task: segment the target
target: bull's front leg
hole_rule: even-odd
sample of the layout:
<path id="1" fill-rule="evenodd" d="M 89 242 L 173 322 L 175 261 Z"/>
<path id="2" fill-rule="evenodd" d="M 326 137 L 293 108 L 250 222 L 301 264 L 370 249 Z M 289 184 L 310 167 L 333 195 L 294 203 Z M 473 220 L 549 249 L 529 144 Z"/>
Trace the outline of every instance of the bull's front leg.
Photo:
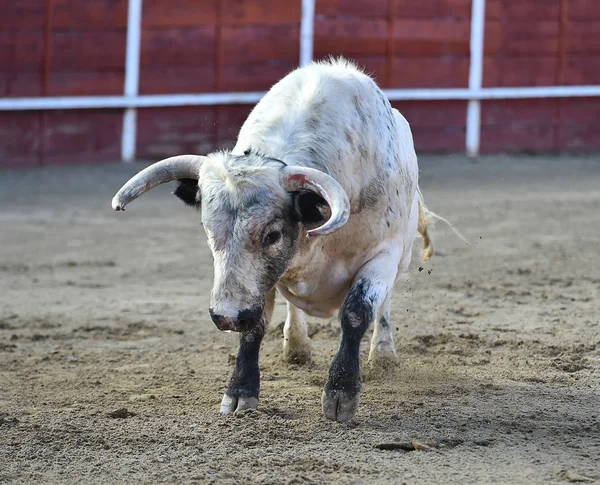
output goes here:
<path id="1" fill-rule="evenodd" d="M 330 367 L 329 376 L 322 395 L 322 409 L 326 418 L 340 422 L 346 421 L 353 417 L 358 407 L 361 389 L 360 364 L 360 343 L 364 334 L 374 319 L 381 305 L 390 295 L 396 276 L 399 259 L 392 254 L 386 252 L 379 255 L 364 266 L 356 277 L 355 281 L 340 310 L 340 316 L 342 331 L 341 343 Z"/>
<path id="2" fill-rule="evenodd" d="M 260 381 L 259 356 L 261 343 L 274 309 L 275 289 L 267 295 L 262 319 L 254 329 L 240 334 L 240 344 L 233 373 L 221 403 L 220 413 L 224 414 L 251 409 L 257 409 L 259 401 Z"/>

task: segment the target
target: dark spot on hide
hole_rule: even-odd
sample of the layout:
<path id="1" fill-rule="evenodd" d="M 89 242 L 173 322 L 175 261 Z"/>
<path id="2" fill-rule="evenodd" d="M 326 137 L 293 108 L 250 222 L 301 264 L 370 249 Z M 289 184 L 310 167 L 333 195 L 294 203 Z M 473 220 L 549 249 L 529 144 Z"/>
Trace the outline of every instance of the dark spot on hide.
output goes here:
<path id="1" fill-rule="evenodd" d="M 354 106 L 361 123 L 362 124 L 366 124 L 367 122 L 367 118 L 364 111 L 363 110 L 362 104 L 358 96 L 354 95 L 352 101 Z"/>
<path id="2" fill-rule="evenodd" d="M 172 193 L 181 200 L 187 205 L 193 207 L 199 208 L 201 204 L 198 186 L 198 180 L 194 179 L 186 179 L 188 178 L 178 180 L 178 184 L 176 188 Z"/>
<path id="3" fill-rule="evenodd" d="M 261 267 L 257 280 L 261 293 L 265 294 L 272 288 L 285 272 L 292 257 L 297 247 L 296 243 L 299 237 L 300 231 L 299 219 L 294 209 L 294 201 L 290 200 L 290 205 L 278 213 L 274 214 L 278 219 L 283 219 L 283 224 L 281 230 L 281 237 L 285 243 L 275 251 L 266 248 L 261 252 L 254 256 L 261 261 L 257 263 L 257 267 Z M 293 198 L 297 194 L 291 194 Z"/>
<path id="4" fill-rule="evenodd" d="M 260 387 L 259 352 L 262 339 L 264 335 L 265 323 L 264 318 L 261 317 L 260 322 L 251 330 L 240 334 L 240 345 L 233 373 L 226 391 L 226 394 L 233 397 L 259 397 Z"/>
<path id="5" fill-rule="evenodd" d="M 317 165 L 320 169 L 321 161 L 321 157 L 320 157 L 318 152 L 315 148 L 311 147 L 308 148 L 309 157 L 313 163 Z"/>
<path id="6" fill-rule="evenodd" d="M 391 165 L 392 155 L 390 155 L 394 153 L 394 147 L 392 139 L 390 137 L 387 148 L 388 158 L 387 156 L 388 161 L 388 165 Z"/>
<path id="7" fill-rule="evenodd" d="M 382 183 L 379 179 L 375 179 L 362 189 L 360 193 L 358 203 L 352 212 L 357 213 L 362 211 L 366 209 L 370 209 L 376 206 L 384 192 L 384 188 Z"/>
<path id="8" fill-rule="evenodd" d="M 381 102 L 384 107 L 388 107 L 390 106 L 389 102 L 387 98 L 384 94 L 379 88 L 378 90 L 378 94 Z"/>
<path id="9" fill-rule="evenodd" d="M 357 108 L 357 112 L 361 122 L 363 125 L 367 123 L 367 120 L 365 114 L 361 108 Z"/>
<path id="10" fill-rule="evenodd" d="M 345 300 L 340 313 L 341 317 L 342 337 L 338 350 L 331 364 L 329 372 L 329 378 L 324 390 L 327 395 L 340 391 L 349 396 L 355 396 L 361 390 L 360 367 L 360 342 L 366 330 L 374 318 L 375 312 L 371 280 L 361 278 L 353 286 Z"/>
<path id="11" fill-rule="evenodd" d="M 349 130 L 345 130 L 345 136 L 347 143 L 353 146 L 354 144 L 354 140 L 350 131 Z"/>
<path id="12" fill-rule="evenodd" d="M 372 283 L 367 279 L 359 279 L 352 288 L 347 296 L 342 308 L 342 326 L 345 330 L 348 325 L 355 328 L 363 327 L 363 333 L 374 318 L 375 310 L 373 306 Z"/>
<path id="13" fill-rule="evenodd" d="M 321 121 L 319 117 L 314 115 L 311 115 L 307 120 L 306 122 L 308 130 L 312 132 L 316 132 L 317 131 Z"/>

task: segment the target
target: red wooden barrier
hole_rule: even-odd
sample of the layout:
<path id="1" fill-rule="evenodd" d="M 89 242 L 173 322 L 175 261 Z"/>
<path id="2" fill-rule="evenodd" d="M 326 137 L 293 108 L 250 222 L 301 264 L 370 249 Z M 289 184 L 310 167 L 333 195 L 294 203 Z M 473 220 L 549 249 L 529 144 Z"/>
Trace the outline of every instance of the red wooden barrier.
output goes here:
<path id="1" fill-rule="evenodd" d="M 143 9 L 140 84 L 141 94 L 265 90 L 296 66 L 299 55 L 300 2 L 272 0 L 145 0 Z M 83 95 L 119 94 L 123 93 L 127 10 L 127 0 L 20 0 L 0 6 L 0 96 Z M 346 55 L 365 67 L 386 88 L 466 87 L 468 78 L 471 0 L 371 0 L 317 0 L 314 45 L 316 59 L 331 55 Z M 600 11 L 596 0 L 487 0 L 483 83 L 485 87 L 600 84 Z M 118 160 L 122 112 L 118 110 L 0 113 L 0 166 L 23 166 L 54 163 L 73 163 Z M 588 151 L 600 149 L 600 138 L 593 132 L 600 123 L 600 99 L 483 101 L 481 141 L 483 152 L 514 151 Z M 138 156 L 154 159 L 180 152 L 207 152 L 218 147 L 230 146 L 251 106 L 222 106 L 214 107 L 139 109 Z M 466 102 L 461 101 L 395 102 L 411 123 L 419 152 L 464 151 Z"/>

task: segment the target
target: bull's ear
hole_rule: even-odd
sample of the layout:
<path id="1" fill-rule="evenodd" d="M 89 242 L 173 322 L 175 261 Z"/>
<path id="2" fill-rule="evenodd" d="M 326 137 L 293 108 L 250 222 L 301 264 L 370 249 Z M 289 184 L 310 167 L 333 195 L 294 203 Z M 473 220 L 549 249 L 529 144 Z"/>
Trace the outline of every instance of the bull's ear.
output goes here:
<path id="1" fill-rule="evenodd" d="M 200 194 L 198 184 L 198 180 L 189 178 L 186 178 L 177 180 L 177 186 L 173 193 L 176 196 L 181 200 L 187 205 L 193 207 L 200 208 L 201 203 L 200 198 Z"/>
<path id="2" fill-rule="evenodd" d="M 325 219 L 324 213 L 328 208 L 327 202 L 320 196 L 313 192 L 305 191 L 292 193 L 293 199 L 293 209 L 296 216 L 303 224 L 310 226 L 322 223 Z"/>

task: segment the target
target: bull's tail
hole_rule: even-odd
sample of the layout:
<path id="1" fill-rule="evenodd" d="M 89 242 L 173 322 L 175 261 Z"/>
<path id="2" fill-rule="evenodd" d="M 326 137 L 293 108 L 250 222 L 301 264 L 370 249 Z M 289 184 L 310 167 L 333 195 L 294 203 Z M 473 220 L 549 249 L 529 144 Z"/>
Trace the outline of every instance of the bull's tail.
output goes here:
<path id="1" fill-rule="evenodd" d="M 468 240 L 444 218 L 434 213 L 427 208 L 424 202 L 424 199 L 419 187 L 417 187 L 418 207 L 418 224 L 417 229 L 423 240 L 423 248 L 421 252 L 421 257 L 423 261 L 427 261 L 432 257 L 434 250 L 431 236 L 429 230 L 434 224 L 437 219 L 447 224 L 454 233 L 468 245 Z"/>

